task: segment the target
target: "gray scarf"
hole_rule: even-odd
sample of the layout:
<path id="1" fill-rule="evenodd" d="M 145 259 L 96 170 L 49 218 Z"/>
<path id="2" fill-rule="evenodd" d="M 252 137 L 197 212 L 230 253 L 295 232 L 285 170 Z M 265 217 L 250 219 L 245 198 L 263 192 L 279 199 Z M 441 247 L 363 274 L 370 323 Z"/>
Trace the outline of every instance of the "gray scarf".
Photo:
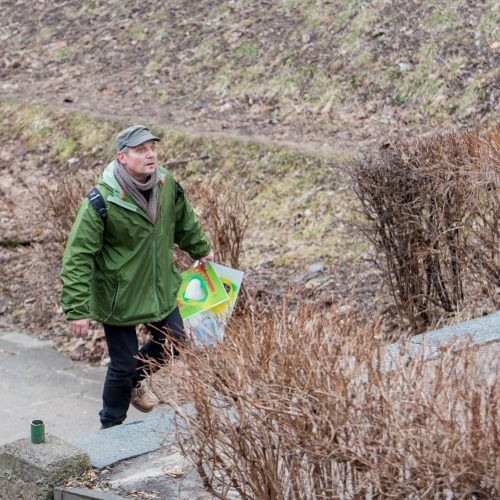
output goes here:
<path id="1" fill-rule="evenodd" d="M 159 177 L 158 170 L 156 169 L 146 182 L 142 183 L 136 180 L 127 172 L 125 168 L 120 162 L 117 161 L 114 169 L 114 174 L 120 185 L 125 192 L 131 196 L 136 203 L 148 216 L 153 224 L 153 226 L 156 222 L 157 214 L 157 197 Z M 149 201 L 145 198 L 144 192 L 150 191 Z"/>

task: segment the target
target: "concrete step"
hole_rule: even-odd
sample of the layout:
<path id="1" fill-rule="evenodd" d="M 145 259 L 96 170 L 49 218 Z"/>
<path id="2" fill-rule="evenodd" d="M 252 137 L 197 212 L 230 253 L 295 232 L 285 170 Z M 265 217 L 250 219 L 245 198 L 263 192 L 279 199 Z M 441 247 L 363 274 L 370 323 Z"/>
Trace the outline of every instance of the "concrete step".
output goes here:
<path id="1" fill-rule="evenodd" d="M 157 407 L 154 415 L 117 426 L 73 438 L 71 442 L 89 455 L 92 465 L 97 468 L 107 467 L 117 462 L 163 448 L 170 447 L 175 441 L 175 412 L 166 408 Z"/>

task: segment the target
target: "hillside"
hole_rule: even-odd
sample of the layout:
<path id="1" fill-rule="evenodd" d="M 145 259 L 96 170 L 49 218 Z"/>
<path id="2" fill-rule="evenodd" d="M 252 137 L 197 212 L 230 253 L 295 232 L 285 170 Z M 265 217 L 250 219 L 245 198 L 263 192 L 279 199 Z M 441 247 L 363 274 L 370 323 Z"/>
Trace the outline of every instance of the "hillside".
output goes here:
<path id="1" fill-rule="evenodd" d="M 135 117 L 176 128 L 311 144 L 317 147 L 346 143 L 357 146 L 451 126 L 471 124 L 499 117 L 500 8 L 495 0 L 473 1 L 341 1 L 297 0 L 212 2 L 207 0 L 150 1 L 114 0 L 11 2 L 2 0 L 0 88 L 1 94 L 64 105 L 72 109 L 110 116 Z"/>
<path id="2" fill-rule="evenodd" d="M 388 333 L 398 328 L 379 269 L 373 265 L 373 252 L 357 228 L 356 201 L 348 186 L 346 167 L 359 152 L 378 145 L 438 129 L 497 121 L 499 108 L 500 10 L 494 1 L 387 2 L 290 0 L 209 2 L 201 1 L 28 1 L 9 2 L 0 0 L 2 55 L 0 62 L 0 239 L 11 243 L 0 247 L 1 296 L 0 320 L 64 338 L 59 308 L 58 269 L 65 234 L 60 229 L 72 218 L 78 200 L 86 193 L 113 152 L 114 133 L 132 122 L 146 122 L 163 138 L 159 156 L 164 160 L 194 158 L 208 153 L 208 161 L 192 161 L 174 168 L 174 173 L 196 203 L 196 188 L 210 180 L 215 191 L 241 194 L 251 217 L 242 261 L 248 287 L 257 299 L 278 300 L 293 286 L 298 300 L 311 297 L 319 306 L 349 299 L 365 319 L 383 313 Z M 65 197 L 55 213 L 54 202 L 63 193 Z"/>

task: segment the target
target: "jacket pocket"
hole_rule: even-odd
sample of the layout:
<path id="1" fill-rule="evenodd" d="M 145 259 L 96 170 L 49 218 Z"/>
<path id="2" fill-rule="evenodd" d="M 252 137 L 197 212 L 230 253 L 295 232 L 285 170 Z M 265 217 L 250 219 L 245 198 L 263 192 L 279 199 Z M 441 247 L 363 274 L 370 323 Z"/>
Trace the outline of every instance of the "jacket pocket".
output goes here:
<path id="1" fill-rule="evenodd" d="M 112 297 L 110 309 L 108 314 L 104 321 L 104 322 L 108 320 L 113 314 L 115 310 L 118 301 L 120 289 L 120 282 L 117 282 L 114 289 Z"/>

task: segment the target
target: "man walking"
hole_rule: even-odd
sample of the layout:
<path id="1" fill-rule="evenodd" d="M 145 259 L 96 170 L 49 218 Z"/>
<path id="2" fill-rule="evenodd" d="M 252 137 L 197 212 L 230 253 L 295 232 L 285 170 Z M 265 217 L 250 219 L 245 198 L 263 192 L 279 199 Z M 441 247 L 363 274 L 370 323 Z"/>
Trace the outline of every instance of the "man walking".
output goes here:
<path id="1" fill-rule="evenodd" d="M 168 341 L 172 351 L 186 339 L 177 304 L 176 297 L 181 281 L 180 275 L 173 262 L 174 243 L 201 262 L 213 259 L 208 242 L 181 187 L 165 169 L 157 165 L 156 142 L 160 140 L 143 125 L 134 125 L 118 133 L 116 158 L 105 169 L 97 185 L 82 202 L 66 246 L 61 273 L 63 311 L 73 334 L 86 337 L 90 318 L 103 323 L 110 359 L 103 390 L 103 407 L 99 414 L 103 428 L 121 424 L 125 419 L 130 403 L 142 412 L 152 411 L 154 402 L 141 382 L 146 374 L 146 364 L 140 358 L 162 359 L 167 351 L 164 346 Z M 153 338 L 139 350 L 135 327 L 144 323 Z"/>

